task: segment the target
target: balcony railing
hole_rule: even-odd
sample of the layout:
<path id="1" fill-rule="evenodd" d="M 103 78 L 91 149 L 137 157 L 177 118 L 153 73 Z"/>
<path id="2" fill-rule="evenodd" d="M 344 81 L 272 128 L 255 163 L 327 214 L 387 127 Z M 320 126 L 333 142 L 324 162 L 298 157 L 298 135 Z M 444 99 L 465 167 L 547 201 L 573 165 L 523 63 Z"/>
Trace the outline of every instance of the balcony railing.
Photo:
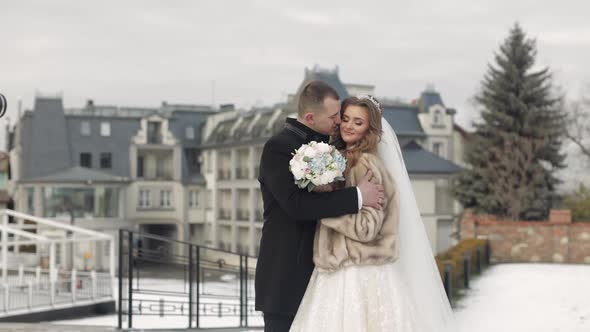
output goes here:
<path id="1" fill-rule="evenodd" d="M 150 176 L 146 176 L 138 177 L 137 181 L 172 181 L 174 178 L 172 174 L 170 173 L 159 173 L 161 174 L 157 174 Z"/>

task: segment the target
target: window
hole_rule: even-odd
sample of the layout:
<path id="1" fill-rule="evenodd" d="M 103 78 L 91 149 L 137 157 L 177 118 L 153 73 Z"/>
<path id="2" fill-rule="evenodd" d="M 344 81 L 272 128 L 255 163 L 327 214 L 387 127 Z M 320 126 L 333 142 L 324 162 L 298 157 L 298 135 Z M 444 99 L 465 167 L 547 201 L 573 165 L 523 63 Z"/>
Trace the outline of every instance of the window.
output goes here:
<path id="1" fill-rule="evenodd" d="M 441 156 L 442 152 L 442 143 L 438 142 L 434 143 L 433 144 L 433 153 L 439 156 Z"/>
<path id="2" fill-rule="evenodd" d="M 138 202 L 138 206 L 141 208 L 146 208 L 151 206 L 151 203 L 150 190 L 146 189 L 140 189 L 139 191 Z"/>
<path id="3" fill-rule="evenodd" d="M 433 122 L 435 124 L 440 124 L 440 110 L 436 110 L 434 113 Z"/>
<path id="4" fill-rule="evenodd" d="M 119 198 L 119 188 L 96 188 L 96 195 L 98 198 L 98 209 L 95 209 L 95 216 L 100 217 L 113 218 L 118 217 L 119 213 L 119 204 L 118 206 Z"/>
<path id="5" fill-rule="evenodd" d="M 33 215 L 35 215 L 34 206 L 34 193 L 35 189 L 32 187 L 28 187 L 26 188 L 27 196 L 27 213 Z"/>
<path id="6" fill-rule="evenodd" d="M 163 207 L 171 207 L 171 190 L 161 190 L 160 193 L 160 206 Z"/>
<path id="7" fill-rule="evenodd" d="M 108 152 L 104 153 L 101 153 L 100 156 L 100 167 L 103 169 L 108 169 L 112 168 L 112 154 Z"/>
<path id="8" fill-rule="evenodd" d="M 100 131 L 101 136 L 106 137 L 110 136 L 111 134 L 111 129 L 110 122 L 101 122 Z"/>
<path id="9" fill-rule="evenodd" d="M 80 153 L 80 161 L 79 165 L 82 167 L 91 168 L 92 166 L 92 164 L 91 153 Z"/>
<path id="10" fill-rule="evenodd" d="M 448 180 L 444 180 L 440 179 L 441 180 L 437 180 L 435 188 L 435 214 L 452 214 L 454 207 L 454 201 L 449 185 Z"/>
<path id="11" fill-rule="evenodd" d="M 432 116 L 432 127 L 440 128 L 444 128 L 445 127 L 443 115 L 440 109 L 435 109 Z"/>
<path id="12" fill-rule="evenodd" d="M 162 143 L 161 134 L 161 123 L 152 121 L 148 123 L 147 133 L 148 137 L 148 144 L 160 144 Z"/>
<path id="13" fill-rule="evenodd" d="M 156 161 L 156 178 L 163 178 L 166 176 L 165 171 L 165 161 L 164 157 L 158 157 Z"/>
<path id="14" fill-rule="evenodd" d="M 119 188 L 103 188 L 105 187 L 89 188 L 61 187 L 46 187 L 42 189 L 43 203 L 43 217 L 65 217 L 69 219 L 72 215 L 75 218 L 88 218 L 92 217 L 103 218 L 113 218 L 119 215 Z"/>
<path id="15" fill-rule="evenodd" d="M 195 135 L 195 132 L 194 127 L 190 126 L 187 126 L 185 129 L 185 138 L 188 139 L 194 139 Z"/>
<path id="16" fill-rule="evenodd" d="M 198 174 L 200 171 L 200 165 L 199 161 L 198 150 L 194 148 L 185 148 L 184 150 L 185 154 L 185 158 L 187 163 L 188 169 L 189 174 L 191 175 Z"/>
<path id="17" fill-rule="evenodd" d="M 82 121 L 81 124 L 81 135 L 84 136 L 89 136 L 91 135 L 91 131 L 90 122 L 88 121 Z"/>
<path id="18" fill-rule="evenodd" d="M 144 156 L 138 156 L 137 159 L 137 177 L 140 178 L 144 177 Z"/>
<path id="19" fill-rule="evenodd" d="M 190 190 L 189 193 L 189 207 L 194 208 L 198 207 L 198 190 Z"/>

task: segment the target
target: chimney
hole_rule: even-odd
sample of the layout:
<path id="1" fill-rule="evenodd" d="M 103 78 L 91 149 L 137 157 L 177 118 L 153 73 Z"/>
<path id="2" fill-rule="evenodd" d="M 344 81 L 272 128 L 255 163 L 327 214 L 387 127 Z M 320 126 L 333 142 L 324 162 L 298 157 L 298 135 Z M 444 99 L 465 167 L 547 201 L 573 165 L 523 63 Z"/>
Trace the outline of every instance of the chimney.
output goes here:
<path id="1" fill-rule="evenodd" d="M 220 111 L 231 111 L 235 110 L 235 105 L 233 104 L 220 104 Z"/>

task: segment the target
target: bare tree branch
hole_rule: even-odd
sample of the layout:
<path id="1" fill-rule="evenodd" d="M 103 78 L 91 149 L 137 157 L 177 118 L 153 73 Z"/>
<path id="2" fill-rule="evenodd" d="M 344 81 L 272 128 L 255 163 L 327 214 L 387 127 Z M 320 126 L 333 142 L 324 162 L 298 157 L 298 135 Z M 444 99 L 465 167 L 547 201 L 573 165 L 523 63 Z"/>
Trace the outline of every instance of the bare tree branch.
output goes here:
<path id="1" fill-rule="evenodd" d="M 567 121 L 568 129 L 566 132 L 566 137 L 576 144 L 580 149 L 583 155 L 587 157 L 588 161 L 590 161 L 590 87 L 588 87 L 585 93 L 583 93 L 580 99 L 570 104 L 570 110 Z"/>

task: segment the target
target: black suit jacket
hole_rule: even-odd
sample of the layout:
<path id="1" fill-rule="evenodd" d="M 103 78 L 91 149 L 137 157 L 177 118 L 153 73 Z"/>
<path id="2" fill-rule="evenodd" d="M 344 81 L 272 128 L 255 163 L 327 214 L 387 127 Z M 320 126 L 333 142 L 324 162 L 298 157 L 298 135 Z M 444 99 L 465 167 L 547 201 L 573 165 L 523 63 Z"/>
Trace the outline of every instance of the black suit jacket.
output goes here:
<path id="1" fill-rule="evenodd" d="M 302 299 L 314 267 L 313 260 L 313 243 L 317 220 L 326 217 L 334 217 L 358 212 L 358 200 L 356 188 L 348 188 L 328 193 L 317 193 L 298 188 L 289 169 L 289 162 L 292 157 L 292 153 L 302 145 L 314 140 L 328 142 L 328 137 L 312 130 L 294 119 L 288 118 L 284 129 L 266 142 L 261 157 L 259 179 L 264 207 L 264 222 L 256 271 L 255 287 L 256 295 L 256 310 L 270 313 L 294 316 Z"/>

